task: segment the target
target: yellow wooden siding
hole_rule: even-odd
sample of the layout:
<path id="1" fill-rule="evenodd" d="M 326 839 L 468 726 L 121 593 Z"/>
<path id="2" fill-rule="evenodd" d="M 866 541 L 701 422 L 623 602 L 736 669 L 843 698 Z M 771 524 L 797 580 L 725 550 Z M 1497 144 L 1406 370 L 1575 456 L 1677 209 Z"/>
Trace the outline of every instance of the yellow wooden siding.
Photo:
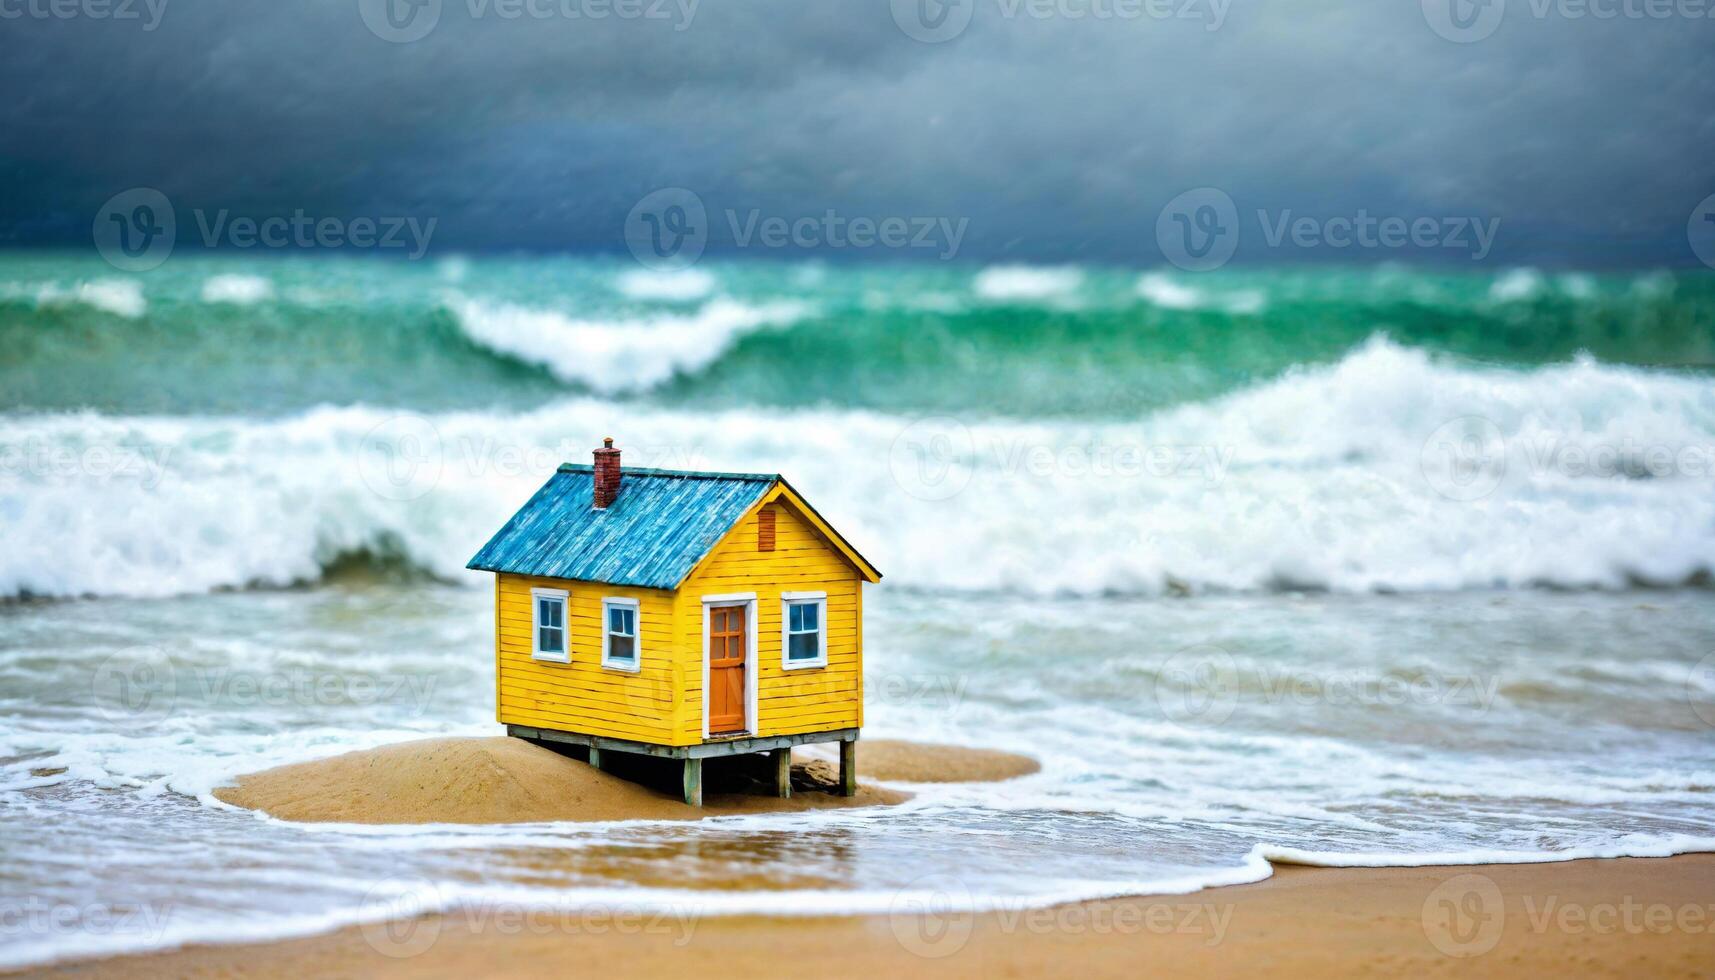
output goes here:
<path id="1" fill-rule="evenodd" d="M 695 570 L 677 593 L 679 640 L 687 655 L 677 660 L 682 698 L 673 724 L 675 745 L 702 742 L 703 704 L 703 595 L 756 593 L 757 717 L 750 719 L 751 733 L 762 737 L 862 726 L 861 576 L 788 502 L 780 500 L 777 488 L 762 503 L 777 510 L 775 551 L 763 552 L 758 547 L 760 507 L 748 514 Z M 826 592 L 827 667 L 786 670 L 782 664 L 782 592 Z"/>
<path id="2" fill-rule="evenodd" d="M 562 730 L 673 745 L 679 649 L 673 592 L 499 574 L 496 589 L 497 718 L 502 723 Z M 601 667 L 601 600 L 606 597 L 637 599 L 640 667 L 636 673 Z M 533 659 L 531 590 L 536 587 L 567 591 L 568 665 Z"/>

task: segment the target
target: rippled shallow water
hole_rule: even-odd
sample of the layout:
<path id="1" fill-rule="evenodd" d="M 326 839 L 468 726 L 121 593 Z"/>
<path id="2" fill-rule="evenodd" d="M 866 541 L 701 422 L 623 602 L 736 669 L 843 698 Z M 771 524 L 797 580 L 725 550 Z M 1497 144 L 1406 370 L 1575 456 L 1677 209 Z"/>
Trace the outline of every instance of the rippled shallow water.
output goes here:
<path id="1" fill-rule="evenodd" d="M 371 828 L 290 825 L 221 806 L 206 795 L 225 778 L 271 765 L 415 737 L 492 733 L 489 591 L 437 585 L 348 583 L 311 589 L 223 593 L 176 599 L 14 604 L 0 609 L 0 710 L 4 715 L 0 834 L 6 895 L 24 897 L 0 953 L 6 963 L 183 941 L 287 935 L 429 906 L 638 906 L 698 913 L 889 910 L 924 889 L 976 906 L 1185 888 L 1260 877 L 1262 853 L 1321 863 L 1414 863 L 1662 853 L 1714 847 L 1715 601 L 1701 590 L 1616 593 L 1501 592 L 1419 596 L 1309 595 L 1041 600 L 874 590 L 869 603 L 866 734 L 1027 751 L 1043 761 L 1042 773 L 998 785 L 916 786 L 917 797 L 899 808 L 648 824 Z M 173 680 L 137 682 L 167 663 Z"/>

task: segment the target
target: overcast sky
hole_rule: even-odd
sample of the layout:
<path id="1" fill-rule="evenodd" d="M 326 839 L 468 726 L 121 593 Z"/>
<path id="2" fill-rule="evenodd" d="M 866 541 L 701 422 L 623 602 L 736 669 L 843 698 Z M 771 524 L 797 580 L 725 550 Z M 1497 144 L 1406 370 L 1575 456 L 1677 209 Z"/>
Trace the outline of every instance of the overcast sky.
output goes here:
<path id="1" fill-rule="evenodd" d="M 92 217 L 112 195 L 139 185 L 163 190 L 185 222 L 193 209 L 251 215 L 436 217 L 435 249 L 624 251 L 623 221 L 639 198 L 664 185 L 691 188 L 709 207 L 711 254 L 733 247 L 728 215 L 968 218 L 961 258 L 1158 264 L 1156 225 L 1163 206 L 1184 190 L 1211 185 L 1233 198 L 1245 228 L 1241 260 L 1448 258 L 1447 248 L 1360 253 L 1263 241 L 1257 211 L 1325 218 L 1358 215 L 1500 220 L 1493 261 L 1583 265 L 1694 265 L 1686 224 L 1715 187 L 1715 20 L 1705 16 L 1636 16 L 1647 0 L 1578 0 L 1621 11 L 1614 19 L 1571 18 L 1573 0 L 1493 0 L 1483 9 L 1462 0 L 1146 0 L 897 0 L 665 0 L 638 18 L 624 0 L 531 0 L 540 16 L 502 17 L 521 0 L 394 0 L 393 20 L 370 0 L 80 0 L 0 0 L 0 52 L 0 243 L 88 245 Z M 133 21 L 87 17 L 106 3 L 129 5 Z M 1437 3 L 1458 3 L 1467 20 L 1451 21 Z M 76 17 L 41 16 L 56 1 Z"/>

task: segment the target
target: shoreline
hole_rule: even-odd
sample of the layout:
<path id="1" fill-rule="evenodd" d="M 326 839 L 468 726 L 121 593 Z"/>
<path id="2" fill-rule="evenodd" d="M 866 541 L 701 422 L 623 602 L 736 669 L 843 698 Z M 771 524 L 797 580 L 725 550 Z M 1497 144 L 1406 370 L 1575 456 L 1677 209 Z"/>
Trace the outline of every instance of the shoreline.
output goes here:
<path id="1" fill-rule="evenodd" d="M 675 917 L 614 911 L 493 909 L 463 910 L 347 928 L 310 937 L 258 943 L 200 946 L 23 968 L 9 975 L 283 977 L 338 975 L 417 977 L 474 975 L 547 976 L 579 971 L 667 980 L 713 963 L 764 975 L 811 962 L 820 976 L 987 976 L 1004 970 L 1031 975 L 1056 972 L 1101 976 L 1192 975 L 1258 970 L 1291 977 L 1446 970 L 1477 977 L 1531 970 L 1573 974 L 1715 975 L 1715 853 L 1662 858 L 1609 858 L 1518 864 L 1329 869 L 1277 863 L 1266 880 L 1175 895 L 1143 896 L 967 914 L 906 898 L 885 915 Z"/>

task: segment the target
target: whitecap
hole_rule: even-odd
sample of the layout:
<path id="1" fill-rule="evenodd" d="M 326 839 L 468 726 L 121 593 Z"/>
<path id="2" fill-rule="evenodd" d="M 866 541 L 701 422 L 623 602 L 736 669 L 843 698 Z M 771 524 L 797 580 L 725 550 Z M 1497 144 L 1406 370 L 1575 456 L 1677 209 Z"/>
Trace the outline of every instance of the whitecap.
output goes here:
<path id="1" fill-rule="evenodd" d="M 1541 293 L 1545 285 L 1543 277 L 1535 269 L 1520 268 L 1507 271 L 1496 279 L 1491 285 L 1488 298 L 1497 302 L 1513 302 L 1527 300 L 1533 298 Z"/>
<path id="2" fill-rule="evenodd" d="M 1165 309 L 1180 311 L 1214 309 L 1238 315 L 1253 315 L 1263 312 L 1267 306 L 1267 297 L 1261 290 L 1249 289 L 1223 293 L 1210 293 L 1177 281 L 1165 274 L 1157 272 L 1142 276 L 1136 286 L 1137 294 L 1153 305 Z"/>
<path id="3" fill-rule="evenodd" d="M 624 295 L 633 299 L 683 303 L 703 299 L 715 289 L 716 281 L 713 275 L 703 269 L 690 268 L 678 270 L 659 270 L 635 269 L 624 274 L 617 280 L 617 288 Z"/>
<path id="4" fill-rule="evenodd" d="M 1166 309 L 1189 310 L 1201 308 L 1205 303 L 1205 297 L 1201 291 L 1181 284 L 1160 273 L 1151 273 L 1142 277 L 1137 284 L 1137 293 L 1152 304 Z"/>
<path id="5" fill-rule="evenodd" d="M 253 305 L 271 298 L 275 292 L 271 281 L 260 275 L 224 274 L 211 277 L 204 282 L 201 291 L 201 297 L 204 303 L 220 303 L 243 306 Z"/>
<path id="6" fill-rule="evenodd" d="M 1074 267 L 1046 267 L 1019 265 L 1002 265 L 985 268 L 974 278 L 972 288 L 979 297 L 992 301 L 1045 300 L 1064 296 L 1075 291 L 1083 282 L 1084 276 L 1081 270 Z"/>
<path id="7" fill-rule="evenodd" d="M 141 283 L 137 280 L 115 278 L 80 282 L 69 288 L 62 288 L 54 284 L 43 285 L 37 292 L 36 301 L 40 307 L 80 304 L 123 317 L 133 319 L 143 316 L 148 309 Z"/>

